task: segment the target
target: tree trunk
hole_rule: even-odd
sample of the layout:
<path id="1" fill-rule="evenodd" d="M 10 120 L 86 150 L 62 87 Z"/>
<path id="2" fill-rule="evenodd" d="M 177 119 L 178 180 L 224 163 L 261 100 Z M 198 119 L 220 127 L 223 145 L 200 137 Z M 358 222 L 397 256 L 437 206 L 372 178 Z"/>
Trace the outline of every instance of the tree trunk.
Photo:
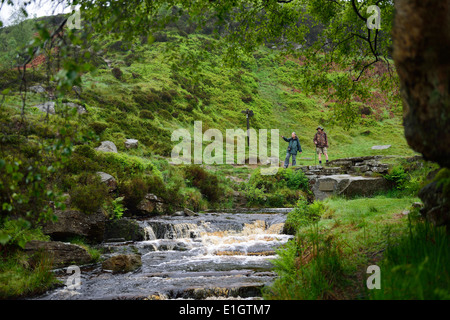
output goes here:
<path id="1" fill-rule="evenodd" d="M 393 56 L 401 84 L 401 89 L 403 104 L 403 115 L 406 139 L 411 147 L 422 154 L 426 160 L 434 161 L 445 167 L 450 167 L 450 95 L 450 1 L 446 0 L 439 1 L 433 0 L 395 0 L 395 7 L 396 11 L 393 30 Z"/>

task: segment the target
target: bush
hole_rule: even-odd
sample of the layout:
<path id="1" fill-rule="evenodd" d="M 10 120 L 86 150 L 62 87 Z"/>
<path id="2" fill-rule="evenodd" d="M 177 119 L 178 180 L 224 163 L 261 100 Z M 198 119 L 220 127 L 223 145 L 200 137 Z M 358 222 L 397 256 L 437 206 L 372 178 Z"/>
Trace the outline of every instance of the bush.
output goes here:
<path id="1" fill-rule="evenodd" d="M 297 170 L 295 171 L 291 169 L 286 169 L 285 171 L 287 174 L 287 187 L 291 188 L 291 189 L 307 191 L 309 187 L 309 181 L 305 174 L 302 170 Z"/>
<path id="2" fill-rule="evenodd" d="M 145 196 L 148 192 L 148 187 L 147 183 L 143 179 L 139 177 L 132 178 L 134 179 L 124 181 L 119 184 L 119 193 L 124 197 L 123 201 L 126 207 L 132 211 L 136 209 L 139 203 L 143 200 Z"/>
<path id="3" fill-rule="evenodd" d="M 398 165 L 389 170 L 389 173 L 385 175 L 385 179 L 391 182 L 394 188 L 398 190 L 402 190 L 405 188 L 407 181 L 407 177 L 408 177 L 407 173 L 405 173 L 404 169 L 402 166 Z"/>
<path id="4" fill-rule="evenodd" d="M 147 119 L 154 120 L 154 116 L 152 112 L 147 110 L 141 110 L 139 114 L 139 117 L 142 119 Z"/>
<path id="5" fill-rule="evenodd" d="M 192 210 L 197 211 L 202 210 L 207 208 L 207 206 L 204 200 L 201 193 L 198 189 L 194 188 L 184 188 L 180 190 L 181 196 L 182 194 L 184 206 Z"/>
<path id="6" fill-rule="evenodd" d="M 299 196 L 310 194 L 309 185 L 309 181 L 306 176 L 301 170 L 295 171 L 289 168 L 290 169 L 281 169 L 274 175 L 262 175 L 259 169 L 254 170 L 248 183 L 244 186 L 244 192 L 249 203 L 252 204 L 281 207 L 288 205 L 293 205 Z"/>
<path id="7" fill-rule="evenodd" d="M 112 72 L 113 75 L 116 79 L 121 80 L 123 75 L 123 72 L 119 69 L 121 68 L 116 67 L 114 68 L 113 68 L 111 72 Z"/>
<path id="8" fill-rule="evenodd" d="M 305 197 L 301 197 L 297 202 L 296 206 L 288 215 L 285 223 L 284 230 L 287 234 L 295 235 L 297 231 L 301 228 L 309 225 L 319 220 L 322 214 L 325 210 L 323 203 L 319 202 L 314 202 L 308 206 L 308 202 Z"/>
<path id="9" fill-rule="evenodd" d="M 108 124 L 103 122 L 93 121 L 95 122 L 90 123 L 89 126 L 97 135 L 100 135 L 107 127 L 108 129 Z"/>
<path id="10" fill-rule="evenodd" d="M 85 173 L 76 179 L 76 184 L 69 190 L 69 194 L 71 198 L 71 204 L 83 212 L 88 214 L 96 211 L 102 206 L 108 195 L 108 189 L 106 185 L 102 183 L 100 177 L 96 174 Z"/>
<path id="11" fill-rule="evenodd" d="M 107 212 L 110 219 L 119 219 L 123 216 L 125 209 L 122 203 L 124 198 L 125 197 L 119 197 L 113 200 L 112 200 L 110 204 L 108 204 L 105 208 Z"/>
<path id="12" fill-rule="evenodd" d="M 75 148 L 74 153 L 75 154 L 91 159 L 93 159 L 95 156 L 95 151 L 91 146 L 87 145 L 80 145 Z"/>
<path id="13" fill-rule="evenodd" d="M 212 202 L 216 202 L 223 198 L 225 194 L 224 188 L 220 185 L 219 180 L 216 175 L 210 173 L 201 167 L 197 165 L 191 165 L 185 167 L 185 179 L 187 179 L 187 184 L 199 189 L 201 193 L 205 196 L 208 201 Z"/>

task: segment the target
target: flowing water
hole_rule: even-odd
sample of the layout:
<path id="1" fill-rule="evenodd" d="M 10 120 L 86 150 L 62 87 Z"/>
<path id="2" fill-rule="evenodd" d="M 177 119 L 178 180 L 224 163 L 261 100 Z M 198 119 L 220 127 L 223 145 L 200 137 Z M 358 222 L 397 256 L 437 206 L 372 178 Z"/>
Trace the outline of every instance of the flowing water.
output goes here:
<path id="1" fill-rule="evenodd" d="M 101 263 L 81 268 L 81 288 L 77 290 L 70 290 L 64 287 L 56 289 L 38 298 L 40 299 L 181 299 L 241 298 L 254 299 L 261 295 L 261 288 L 271 283 L 276 276 L 271 262 L 276 256 L 276 249 L 292 237 L 281 233 L 289 209 L 267 209 L 263 211 L 206 213 L 188 217 L 170 216 L 151 218 L 139 221 L 146 234 L 146 241 L 122 243 L 106 243 L 102 245 L 107 252 L 102 258 L 121 253 L 137 253 L 141 255 L 142 266 L 133 272 L 118 274 L 102 270 Z M 68 275 L 61 270 L 58 275 L 64 283 Z"/>

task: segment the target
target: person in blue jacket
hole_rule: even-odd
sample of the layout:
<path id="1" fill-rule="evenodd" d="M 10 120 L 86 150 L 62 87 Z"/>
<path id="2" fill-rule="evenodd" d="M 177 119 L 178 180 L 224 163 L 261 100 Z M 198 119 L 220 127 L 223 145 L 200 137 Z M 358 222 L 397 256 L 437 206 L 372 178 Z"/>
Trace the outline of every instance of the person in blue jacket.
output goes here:
<path id="1" fill-rule="evenodd" d="M 284 168 L 287 168 L 289 165 L 289 160 L 292 155 L 292 166 L 296 166 L 296 159 L 297 153 L 302 153 L 302 149 L 300 143 L 300 142 L 295 132 L 292 132 L 292 134 L 291 138 L 287 138 L 283 136 L 281 136 L 285 141 L 289 143 L 287 150 L 286 158 L 284 164 Z"/>

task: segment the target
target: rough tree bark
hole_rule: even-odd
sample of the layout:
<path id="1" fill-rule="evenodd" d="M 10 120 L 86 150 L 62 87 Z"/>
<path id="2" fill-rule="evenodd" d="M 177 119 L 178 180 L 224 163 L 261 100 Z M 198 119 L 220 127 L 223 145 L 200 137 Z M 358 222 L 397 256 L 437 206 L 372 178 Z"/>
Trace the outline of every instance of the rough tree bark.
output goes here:
<path id="1" fill-rule="evenodd" d="M 396 11 L 393 29 L 393 55 L 400 81 L 404 112 L 403 116 L 406 140 L 413 149 L 423 154 L 424 158 L 435 162 L 446 168 L 450 168 L 450 24 L 450 0 L 395 0 L 395 7 Z M 435 181 L 424 188 L 418 193 L 425 205 L 421 212 L 427 219 L 438 225 L 445 225 L 450 233 L 450 197 L 440 183 Z"/>
<path id="2" fill-rule="evenodd" d="M 424 158 L 436 162 L 445 167 L 450 167 L 450 79 L 450 0 L 395 0 L 395 7 L 396 12 L 393 30 L 393 56 L 401 84 L 401 89 L 403 102 L 405 135 L 410 146 L 415 150 L 423 154 Z"/>

